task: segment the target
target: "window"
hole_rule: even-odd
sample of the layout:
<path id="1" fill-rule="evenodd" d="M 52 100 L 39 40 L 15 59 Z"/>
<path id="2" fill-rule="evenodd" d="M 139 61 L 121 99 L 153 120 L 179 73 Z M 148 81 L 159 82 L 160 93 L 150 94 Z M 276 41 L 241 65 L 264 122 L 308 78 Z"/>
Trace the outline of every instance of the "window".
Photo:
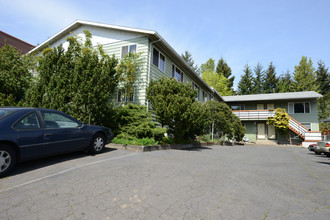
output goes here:
<path id="1" fill-rule="evenodd" d="M 203 92 L 203 101 L 206 102 L 207 102 L 208 98 L 208 96 L 206 92 L 204 90 Z"/>
<path id="2" fill-rule="evenodd" d="M 36 113 L 32 113 L 25 116 L 21 119 L 21 120 L 17 122 L 14 126 L 15 129 L 36 129 L 40 128 L 40 124 L 37 116 Z"/>
<path id="3" fill-rule="evenodd" d="M 76 121 L 61 114 L 52 112 L 42 112 L 42 114 L 46 124 L 46 128 L 75 128 L 80 126 L 80 123 Z"/>
<path id="4" fill-rule="evenodd" d="M 124 46 L 122 47 L 121 52 L 121 58 L 123 58 L 127 55 L 129 54 L 127 53 L 136 53 L 137 46 L 135 43 L 134 45 Z"/>
<path id="5" fill-rule="evenodd" d="M 232 110 L 245 110 L 245 105 L 243 104 L 241 105 L 232 105 L 230 106 Z"/>
<path id="6" fill-rule="evenodd" d="M 311 130 L 311 123 L 301 123 L 302 125 L 306 127 L 310 132 Z"/>
<path id="7" fill-rule="evenodd" d="M 121 103 L 122 102 L 134 102 L 134 96 L 135 88 L 133 88 L 133 92 L 129 94 L 129 96 L 127 97 L 125 89 L 119 89 L 118 91 L 117 98 L 117 102 Z"/>
<path id="8" fill-rule="evenodd" d="M 174 65 L 172 65 L 172 77 L 176 79 L 177 79 L 178 82 L 182 82 L 183 80 L 183 72 L 178 68 Z"/>
<path id="9" fill-rule="evenodd" d="M 193 89 L 197 90 L 196 100 L 199 100 L 200 95 L 200 91 L 199 86 L 195 83 L 193 83 Z"/>
<path id="10" fill-rule="evenodd" d="M 289 103 L 288 106 L 288 112 L 289 114 L 298 113 L 310 113 L 310 103 L 308 102 L 298 102 L 296 103 Z"/>
<path id="11" fill-rule="evenodd" d="M 159 52 L 156 48 L 153 48 L 153 64 L 158 67 L 161 71 L 165 72 L 165 56 Z"/>

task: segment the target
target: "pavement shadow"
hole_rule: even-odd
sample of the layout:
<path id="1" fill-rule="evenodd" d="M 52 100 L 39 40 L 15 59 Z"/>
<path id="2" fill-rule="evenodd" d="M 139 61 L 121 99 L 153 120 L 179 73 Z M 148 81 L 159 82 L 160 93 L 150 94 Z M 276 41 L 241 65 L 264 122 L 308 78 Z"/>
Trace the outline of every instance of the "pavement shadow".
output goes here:
<path id="1" fill-rule="evenodd" d="M 16 164 L 16 165 L 13 171 L 8 175 L 6 176 L 12 176 L 27 172 L 38 169 L 53 165 L 59 163 L 71 160 L 73 160 L 86 157 L 92 157 L 96 155 L 94 155 L 82 152 L 75 152 L 71 153 L 61 155 L 53 156 L 52 156 L 44 158 L 21 162 Z M 105 153 L 116 150 L 116 149 L 106 147 L 102 153 L 102 154 Z"/>
<path id="2" fill-rule="evenodd" d="M 187 148 L 175 149 L 176 150 L 191 151 L 202 152 L 200 151 L 207 150 L 213 150 L 212 148 L 206 147 L 199 146 L 195 147 L 191 147 Z"/>
<path id="3" fill-rule="evenodd" d="M 330 162 L 316 162 L 318 163 L 328 165 L 330 165 Z"/>

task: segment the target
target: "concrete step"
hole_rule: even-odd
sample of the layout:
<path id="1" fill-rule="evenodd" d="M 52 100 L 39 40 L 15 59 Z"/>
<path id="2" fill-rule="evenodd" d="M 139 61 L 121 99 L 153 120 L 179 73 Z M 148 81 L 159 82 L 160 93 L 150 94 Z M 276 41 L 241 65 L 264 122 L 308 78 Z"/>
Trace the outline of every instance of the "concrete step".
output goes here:
<path id="1" fill-rule="evenodd" d="M 277 145 L 277 142 L 274 140 L 257 140 L 256 143 L 258 145 Z"/>

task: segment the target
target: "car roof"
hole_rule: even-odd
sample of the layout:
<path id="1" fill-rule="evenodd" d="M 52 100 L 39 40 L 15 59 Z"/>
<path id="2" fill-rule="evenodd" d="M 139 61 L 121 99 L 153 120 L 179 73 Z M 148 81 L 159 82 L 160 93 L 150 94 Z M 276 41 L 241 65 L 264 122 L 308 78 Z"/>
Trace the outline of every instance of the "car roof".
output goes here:
<path id="1" fill-rule="evenodd" d="M 13 111 L 28 110 L 40 110 L 55 111 L 59 111 L 57 110 L 43 108 L 31 107 L 0 107 L 0 109 L 12 110 Z"/>

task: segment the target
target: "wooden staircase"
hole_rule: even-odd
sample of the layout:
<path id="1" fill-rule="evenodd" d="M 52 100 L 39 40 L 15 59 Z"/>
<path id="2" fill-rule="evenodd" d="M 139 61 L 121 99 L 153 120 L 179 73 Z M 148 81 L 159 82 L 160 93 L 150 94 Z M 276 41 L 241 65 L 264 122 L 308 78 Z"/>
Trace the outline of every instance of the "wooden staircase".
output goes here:
<path id="1" fill-rule="evenodd" d="M 290 120 L 289 121 L 289 126 L 290 130 L 297 134 L 299 136 L 305 141 L 301 142 L 303 147 L 307 147 L 311 144 L 316 144 L 317 142 L 322 140 L 321 132 L 319 131 L 310 131 L 303 125 L 294 119 L 290 116 L 289 115 Z"/>

